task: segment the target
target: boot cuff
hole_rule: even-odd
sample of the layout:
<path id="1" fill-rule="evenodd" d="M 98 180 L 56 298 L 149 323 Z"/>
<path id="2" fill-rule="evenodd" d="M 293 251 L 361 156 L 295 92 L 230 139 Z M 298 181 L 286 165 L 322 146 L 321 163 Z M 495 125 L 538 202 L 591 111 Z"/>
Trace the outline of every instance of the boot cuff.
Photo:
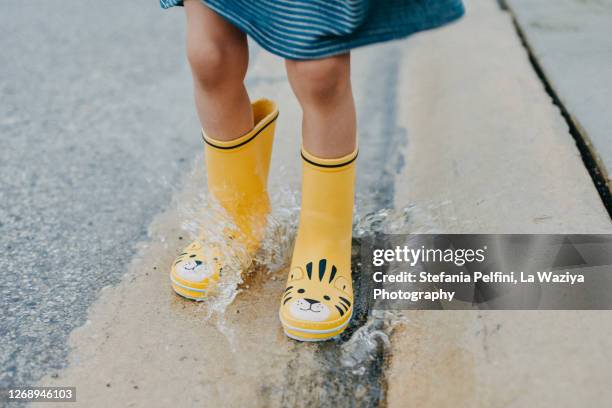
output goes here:
<path id="1" fill-rule="evenodd" d="M 337 158 L 328 159 L 324 158 L 319 158 L 309 153 L 302 147 L 301 151 L 301 155 L 304 161 L 314 166 L 325 168 L 339 168 L 350 164 L 355 161 L 358 155 L 358 148 L 355 148 L 355 150 L 347 155 Z"/>
<path id="2" fill-rule="evenodd" d="M 211 138 L 202 131 L 202 137 L 206 144 L 217 149 L 225 150 L 237 148 L 248 143 L 254 139 L 263 131 L 277 119 L 279 112 L 276 103 L 268 99 L 262 98 L 252 103 L 255 126 L 247 133 L 235 139 L 228 141 L 222 141 Z"/>

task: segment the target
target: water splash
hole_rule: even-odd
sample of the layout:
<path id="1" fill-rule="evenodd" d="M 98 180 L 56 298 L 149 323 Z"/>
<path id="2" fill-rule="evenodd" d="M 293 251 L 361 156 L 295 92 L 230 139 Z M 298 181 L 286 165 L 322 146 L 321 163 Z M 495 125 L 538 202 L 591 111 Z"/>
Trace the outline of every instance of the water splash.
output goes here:
<path id="1" fill-rule="evenodd" d="M 397 209 L 393 209 L 383 208 L 376 211 L 363 214 L 356 212 L 354 231 L 354 237 L 357 238 L 371 236 L 377 233 L 392 234 L 426 234 L 439 233 L 443 230 L 438 214 L 442 212 L 453 204 L 449 201 L 438 202 L 422 203 L 418 205 L 413 204 Z"/>
<path id="2" fill-rule="evenodd" d="M 264 265 L 269 273 L 275 272 L 289 266 L 295 237 L 297 232 L 300 209 L 300 193 L 288 187 L 282 187 L 272 191 L 270 199 L 272 206 L 271 212 L 269 216 L 266 231 L 259 250 L 255 256 L 255 262 L 260 265 Z"/>
<path id="3" fill-rule="evenodd" d="M 366 310 L 365 318 L 355 318 L 345 333 L 331 345 L 323 345 L 318 352 L 323 354 L 319 360 L 321 372 L 328 373 L 325 377 L 337 379 L 329 386 L 336 390 L 333 395 L 353 395 L 356 406 L 367 405 L 380 397 L 383 387 L 383 373 L 384 358 L 390 351 L 390 337 L 396 328 L 410 323 L 405 312 L 393 310 L 378 310 L 375 305 L 366 306 L 367 300 L 356 298 L 356 312 L 361 308 Z M 357 243 L 361 239 L 367 239 L 381 233 L 389 234 L 430 233 L 440 230 L 438 221 L 434 215 L 450 203 L 430 203 L 424 206 L 411 205 L 397 209 L 385 208 L 370 212 L 363 213 L 357 210 L 354 220 L 354 231 L 353 235 Z M 354 274 L 359 274 L 361 270 L 360 251 L 354 251 L 353 258 Z M 364 275 L 355 276 L 357 286 L 367 285 L 370 283 Z M 359 290 L 358 293 L 367 293 L 367 290 Z"/>
<path id="4" fill-rule="evenodd" d="M 355 376 L 365 376 L 367 372 L 366 364 L 374 361 L 380 353 L 384 354 L 389 348 L 391 344 L 389 338 L 392 332 L 397 326 L 408 322 L 408 318 L 398 311 L 373 310 L 367 322 L 353 333 L 349 340 L 348 340 L 340 346 L 340 362 L 343 368 L 348 369 Z"/>
<path id="5" fill-rule="evenodd" d="M 287 186 L 273 189 L 270 194 L 271 209 L 262 241 L 258 250 L 254 255 L 250 254 L 240 238 L 240 230 L 226 211 L 208 192 L 202 192 L 178 203 L 179 213 L 182 220 L 181 227 L 190 242 L 197 240 L 201 242 L 204 250 L 205 259 L 211 259 L 210 264 L 205 266 L 212 271 L 215 267 L 213 259 L 215 253 L 223 253 L 223 274 L 211 296 L 202 301 L 200 305 L 204 319 L 214 324 L 221 333 L 225 335 L 231 346 L 235 345 L 236 338 L 234 328 L 226 321 L 226 311 L 241 291 L 246 279 L 256 271 L 271 274 L 288 266 L 298 223 L 300 194 Z M 228 231 L 232 231 L 233 239 L 228 239 Z"/>
<path id="6" fill-rule="evenodd" d="M 236 340 L 235 330 L 226 319 L 226 311 L 241 291 L 248 288 L 243 284 L 254 271 L 265 273 L 275 278 L 277 272 L 288 267 L 298 225 L 300 206 L 300 192 L 293 186 L 287 186 L 283 179 L 276 177 L 271 180 L 270 199 L 272 206 L 264 236 L 256 256 L 249 255 L 239 239 L 227 240 L 226 230 L 238 230 L 231 218 L 219 203 L 205 191 L 180 202 L 179 208 L 183 229 L 189 238 L 202 240 L 205 248 L 220 248 L 226 262 L 223 276 L 214 295 L 202 302 L 203 318 L 213 323 L 233 346 Z M 358 196 L 355 210 L 353 236 L 357 239 L 370 237 L 376 234 L 431 233 L 442 230 L 436 215 L 442 212 L 449 206 L 450 202 L 435 202 L 394 209 L 383 208 L 372 212 L 360 212 L 360 204 L 367 203 L 373 200 L 367 193 Z M 394 327 L 406 321 L 400 313 L 386 311 L 370 310 L 364 323 L 341 341 L 341 365 L 357 374 L 366 371 L 367 362 L 377 357 L 381 347 L 387 348 L 389 336 Z M 359 258 L 359 251 L 352 256 Z M 361 265 L 357 259 L 357 269 Z M 207 232 L 200 236 L 202 230 Z"/>

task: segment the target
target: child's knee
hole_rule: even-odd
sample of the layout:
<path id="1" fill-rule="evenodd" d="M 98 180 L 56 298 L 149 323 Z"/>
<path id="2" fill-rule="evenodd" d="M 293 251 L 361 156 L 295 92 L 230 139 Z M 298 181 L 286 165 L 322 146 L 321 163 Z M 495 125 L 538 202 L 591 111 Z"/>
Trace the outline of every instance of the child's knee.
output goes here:
<path id="1" fill-rule="evenodd" d="M 287 67 L 292 86 L 299 99 L 306 102 L 321 103 L 334 100 L 338 97 L 343 96 L 350 85 L 350 70 L 348 60 L 348 56 L 341 56 L 317 60 L 295 61 L 287 61 Z"/>
<path id="2" fill-rule="evenodd" d="M 246 73 L 246 63 L 240 55 L 240 51 L 226 44 L 214 41 L 205 41 L 198 44 L 188 44 L 187 55 L 188 59 L 194 77 L 202 87 L 211 88 L 233 81 L 242 81 Z"/>

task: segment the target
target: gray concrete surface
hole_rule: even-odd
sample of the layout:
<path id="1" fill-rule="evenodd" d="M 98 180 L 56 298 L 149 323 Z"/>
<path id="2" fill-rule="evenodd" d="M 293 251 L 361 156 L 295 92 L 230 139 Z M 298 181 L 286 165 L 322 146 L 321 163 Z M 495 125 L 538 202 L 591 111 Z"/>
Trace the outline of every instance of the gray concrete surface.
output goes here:
<path id="1" fill-rule="evenodd" d="M 152 222 L 150 239 L 140 247 L 121 283 L 104 291 L 90 310 L 87 324 L 74 331 L 70 339 L 69 367 L 42 378 L 40 384 L 76 384 L 82 406 L 171 406 L 310 406 L 325 405 L 366 407 L 378 405 L 384 396 L 382 339 L 388 335 L 384 321 L 369 315 L 364 296 L 357 301 L 355 315 L 345 336 L 337 341 L 318 344 L 299 343 L 286 339 L 277 316 L 279 297 L 287 275 L 287 264 L 249 271 L 235 301 L 226 309 L 214 301 L 203 305 L 179 298 L 168 288 L 168 266 L 186 243 L 178 236 L 189 236 L 190 217 L 200 216 L 201 200 L 196 192 L 206 182 L 202 164 L 198 159 L 194 172 L 185 178 L 185 188 L 174 197 L 174 204 Z M 355 55 L 354 85 L 359 112 L 362 118 L 357 207 L 366 230 L 375 226 L 366 215 L 393 206 L 394 178 L 402 163 L 398 147 L 406 143 L 406 133 L 399 125 L 397 82 L 400 71 L 401 42 L 358 51 Z M 287 259 L 291 248 L 283 243 L 291 240 L 300 182 L 299 135 L 300 109 L 286 80 L 283 61 L 263 52 L 252 64 L 247 80 L 252 97 L 266 96 L 280 102 L 280 109 L 270 175 L 270 188 L 274 222 L 279 228 L 264 244 L 274 256 Z M 376 61 L 387 61 L 387 69 L 382 73 Z M 211 310 L 222 313 L 206 317 Z"/>
<path id="2" fill-rule="evenodd" d="M 191 167 L 194 152 L 200 149 L 187 69 L 183 55 L 183 24 L 181 13 L 163 13 L 154 1 L 134 1 L 118 3 L 67 1 L 33 1 L 29 2 L 1 2 L 0 7 L 0 253 L 0 386 L 29 384 L 48 370 L 62 366 L 67 356 L 67 337 L 71 330 L 83 324 L 87 309 L 104 286 L 117 283 L 134 253 L 134 244 L 146 238 L 147 227 L 154 215 L 167 206 L 183 172 Z"/>
<path id="3" fill-rule="evenodd" d="M 396 187 L 396 207 L 409 203 L 423 209 L 436 229 L 448 233 L 612 233 L 612 225 L 558 108 L 552 104 L 517 37 L 509 14 L 492 2 L 481 0 L 467 1 L 468 13 L 465 20 L 455 26 L 414 39 L 403 56 L 402 65 L 406 72 L 399 86 L 403 97 L 399 107 L 409 131 L 409 145 L 405 151 L 406 165 L 397 180 L 404 188 Z M 612 402 L 612 371 L 609 365 L 612 347 L 612 316 L 609 311 L 447 311 L 404 312 L 408 322 L 392 337 L 391 362 L 387 371 L 388 405 L 395 407 L 550 407 L 609 406 Z"/>
<path id="4" fill-rule="evenodd" d="M 612 188 L 611 180 L 612 168 L 612 109 L 609 104 L 612 97 L 612 0 L 506 0 L 519 25 L 532 52 L 542 69 L 548 81 L 577 126 L 598 163 L 610 190 Z"/>
<path id="5" fill-rule="evenodd" d="M 576 401 L 597 402 L 608 396 L 605 388 L 611 323 L 605 314 L 590 313 L 420 312 L 386 318 L 365 310 L 341 341 L 320 345 L 294 343 L 285 338 L 275 313 L 287 270 L 282 267 L 251 271 L 233 303 L 220 315 L 206 318 L 212 307 L 182 300 L 169 289 L 167 267 L 193 231 L 193 219 L 202 216 L 200 190 L 204 180 L 187 68 L 183 56 L 182 10 L 158 11 L 156 2 L 132 2 L 113 9 L 98 2 L 6 3 L 1 6 L 2 61 L 0 119 L 2 182 L 0 206 L 2 297 L 0 301 L 0 384 L 77 385 L 79 406 L 312 406 L 331 402 L 336 406 L 449 406 L 564 406 Z M 493 0 L 468 0 L 468 17 L 456 25 L 400 42 L 359 50 L 354 55 L 354 83 L 360 120 L 361 149 L 358 182 L 358 233 L 379 227 L 381 218 L 391 217 L 397 231 L 494 232 L 611 232 L 610 222 L 563 121 L 528 62 L 509 17 Z M 248 84 L 252 97 L 268 96 L 282 103 L 270 179 L 278 233 L 271 243 L 277 257 L 286 257 L 294 223 L 299 182 L 299 109 L 286 82 L 282 61 L 254 48 Z M 573 369 L 565 372 L 560 364 L 567 361 Z"/>
<path id="6" fill-rule="evenodd" d="M 31 384 L 46 373 L 54 376 L 66 365 L 69 348 L 66 337 L 76 326 L 85 330 L 96 326 L 97 319 L 85 320 L 89 305 L 101 294 L 110 293 L 123 275 L 129 284 L 135 273 L 154 276 L 153 290 L 116 289 L 137 303 L 127 308 L 124 299 L 106 306 L 129 316 L 129 331 L 120 335 L 112 348 L 95 350 L 100 367 L 92 367 L 73 381 L 87 406 L 89 386 L 104 391 L 97 403 L 123 405 L 120 385 L 130 388 L 135 379 L 152 394 L 141 393 L 144 403 L 170 398 L 186 387 L 185 398 L 201 398 L 201 392 L 190 393 L 193 383 L 178 376 L 184 355 L 150 371 L 147 367 L 164 359 L 151 359 L 148 338 L 161 342 L 160 331 L 167 335 L 167 348 L 175 344 L 199 346 L 207 338 L 210 356 L 227 355 L 227 369 L 232 367 L 226 338 L 214 324 L 202 324 L 206 314 L 199 305 L 177 299 L 167 284 L 167 267 L 190 233 L 180 227 L 198 216 L 197 196 L 204 183 L 199 162 L 194 163 L 202 148 L 194 118 L 189 75 L 183 54 L 182 9 L 161 12 L 155 4 L 135 3 L 110 10 L 98 4 L 48 4 L 36 3 L 2 5 L 6 71 L 2 77 L 2 91 L 8 103 L 2 106 L 3 175 L 2 230 L 7 252 L 2 255 L 2 340 L 0 347 L 2 386 Z M 398 73 L 399 44 L 389 44 L 358 56 L 356 90 L 361 116 L 368 119 L 360 128 L 365 138 L 359 177 L 361 214 L 389 205 L 393 199 L 393 179 L 389 177 L 401 162 L 395 146 L 403 141 L 404 131 L 396 128 L 398 95 L 394 91 Z M 299 183 L 299 110 L 287 84 L 282 61 L 267 55 L 261 61 L 259 48 L 253 47 L 248 84 L 253 96 L 270 96 L 282 103 L 278 140 L 275 147 L 275 178 L 279 188 L 290 188 L 291 196 L 278 205 L 295 202 Z M 292 350 L 290 341 L 282 344 L 290 349 L 286 357 L 272 364 L 274 376 L 285 375 L 277 366 L 309 359 L 305 370 L 278 380 L 288 392 L 273 394 L 272 399 L 312 401 L 321 396 L 302 394 L 304 381 L 319 382 L 321 366 L 337 372 L 323 357 L 340 358 L 333 346 Z M 369 380 L 363 398 L 365 405 L 380 398 L 380 359 L 373 359 L 360 381 L 353 381 L 350 373 L 333 387 L 347 392 Z M 252 310 L 270 322 L 260 326 L 262 340 L 277 333 L 275 286 L 266 290 L 270 305 Z M 220 395 L 221 403 L 261 390 L 260 384 L 245 380 L 241 393 Z M 155 221 L 147 236 L 152 217 L 167 207 L 160 218 L 170 219 L 158 233 Z M 277 352 L 273 342 L 244 363 L 259 364 L 265 351 Z M 109 374 L 103 367 L 121 360 L 125 371 Z M 233 380 L 223 375 L 211 383 L 212 387 L 228 386 Z M 374 61 L 385 59 L 388 68 L 382 75 Z M 185 320 L 201 330 L 180 329 Z M 193 373 L 199 372 L 201 356 L 194 359 Z M 132 266 L 144 259 L 149 267 L 143 269 Z M 93 334 L 84 343 L 97 344 L 92 339 L 107 339 Z M 161 311 L 179 312 L 163 318 L 157 317 Z M 354 330 L 367 320 L 354 318 Z M 188 183 L 184 195 L 172 194 Z M 154 395 L 155 379 L 163 381 L 155 388 L 162 395 Z M 342 398 L 338 390 L 327 398 Z M 137 372 L 154 376 L 138 379 Z M 283 269 L 275 282 L 281 285 Z M 245 330 L 254 330 L 251 324 L 244 324 Z"/>

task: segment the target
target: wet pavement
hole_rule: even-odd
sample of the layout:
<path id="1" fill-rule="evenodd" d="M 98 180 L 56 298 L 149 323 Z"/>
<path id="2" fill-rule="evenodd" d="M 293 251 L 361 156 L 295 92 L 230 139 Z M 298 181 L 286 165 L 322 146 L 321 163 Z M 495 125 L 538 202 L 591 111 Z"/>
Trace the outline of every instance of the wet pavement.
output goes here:
<path id="1" fill-rule="evenodd" d="M 112 10 L 98 5 L 3 4 L 3 37 L 7 42 L 12 32 L 19 34 L 4 46 L 2 86 L 3 103 L 0 121 L 2 136 L 2 246 L 7 250 L 2 258 L 2 340 L 0 348 L 0 383 L 3 387 L 35 383 L 44 373 L 55 372 L 66 365 L 69 350 L 68 335 L 76 328 L 85 324 L 89 306 L 96 300 L 103 289 L 118 283 L 137 253 L 137 244 L 148 239 L 147 230 L 155 214 L 181 202 L 170 201 L 190 173 L 201 147 L 193 110 L 188 70 L 183 53 L 182 9 L 163 12 L 149 3 L 132 3 Z M 356 88 L 361 116 L 368 118 L 362 127 L 363 152 L 360 164 L 359 189 L 369 197 L 360 200 L 362 215 L 393 202 L 393 178 L 389 176 L 401 167 L 401 157 L 390 141 L 400 145 L 405 142 L 405 130 L 396 128 L 396 95 L 394 91 L 401 49 L 395 43 L 363 55 Z M 257 64 L 260 49 L 252 48 L 252 70 L 247 81 L 252 92 L 272 96 L 268 90 L 283 84 L 283 100 L 291 98 L 280 59 Z M 299 149 L 299 135 L 294 127 L 285 126 L 285 144 L 277 143 L 275 148 L 278 166 Z M 293 100 L 281 118 L 294 116 L 292 123 L 299 123 L 298 107 Z M 383 75 L 369 62 L 382 57 L 390 64 Z M 351 333 L 366 322 L 368 313 L 366 305 L 360 307 L 362 319 L 355 319 Z M 299 161 L 294 161 L 291 172 L 294 192 L 299 184 Z M 379 358 L 367 375 L 373 380 L 382 373 Z M 375 386 L 365 401 L 380 400 L 381 386 Z M 347 379 L 336 386 L 351 387 L 357 385 Z M 276 68 L 271 76 L 267 64 L 274 64 Z M 159 265 L 158 273 L 165 273 L 164 264 Z M 184 230 L 171 238 L 188 234 Z M 167 292 L 165 281 L 160 290 Z M 333 347 L 325 355 L 334 355 Z"/>
<path id="2" fill-rule="evenodd" d="M 152 222 L 150 239 L 141 245 L 120 284 L 104 291 L 90 311 L 87 324 L 74 332 L 70 340 L 70 366 L 43 379 L 44 384 L 77 383 L 81 401 L 89 405 L 99 401 L 112 405 L 125 403 L 139 406 L 153 400 L 160 404 L 198 404 L 206 398 L 210 405 L 235 406 L 246 403 L 258 406 L 310 406 L 325 402 L 339 406 L 376 406 L 384 399 L 384 356 L 390 333 L 396 323 L 393 316 L 372 313 L 364 295 L 356 302 L 355 316 L 345 334 L 335 341 L 321 344 L 303 344 L 285 338 L 277 316 L 279 296 L 285 279 L 295 225 L 299 195 L 299 128 L 300 110 L 285 79 L 283 61 L 266 54 L 258 52 L 247 81 L 253 97 L 266 96 L 282 102 L 273 154 L 270 182 L 273 227 L 257 259 L 267 267 L 248 271 L 238 292 L 235 286 L 223 285 L 220 298 L 202 305 L 177 297 L 168 286 L 167 267 L 186 241 L 197 234 L 200 222 L 206 229 L 206 197 L 196 191 L 204 182 L 203 166 L 198 158 L 193 171 L 184 178 L 185 188 L 175 195 L 172 205 Z M 363 154 L 359 162 L 357 211 L 353 263 L 359 271 L 359 242 L 386 219 L 383 209 L 393 211 L 394 177 L 403 166 L 401 151 L 390 146 L 405 146 L 407 134 L 398 124 L 396 85 L 402 48 L 395 42 L 355 54 L 355 92 L 362 117 L 368 118 L 361 130 Z M 384 74 L 371 62 L 383 58 L 391 63 Z M 357 272 L 354 277 L 356 290 L 365 293 L 361 275 Z M 226 272 L 224 282 L 235 276 Z M 359 397 L 347 399 L 347 394 Z"/>
<path id="3" fill-rule="evenodd" d="M 154 215 L 168 206 L 173 192 L 181 183 L 181 174 L 191 168 L 194 155 L 200 148 L 187 68 L 183 54 L 183 22 L 180 13 L 162 13 L 154 2 L 132 1 L 113 8 L 101 2 L 5 2 L 0 5 L 0 132 L 0 249 L 0 387 L 33 383 L 48 370 L 64 366 L 67 355 L 67 338 L 72 329 L 83 324 L 88 308 L 103 287 L 117 283 L 134 253 L 134 244 L 147 238 L 147 228 Z"/>
<path id="4" fill-rule="evenodd" d="M 40 3 L 3 3 L 0 15 L 4 70 L 0 76 L 1 185 L 0 190 L 0 274 L 3 281 L 0 303 L 0 386 L 29 384 L 76 385 L 80 406 L 187 406 L 309 406 L 327 404 L 338 406 L 448 406 L 449 402 L 473 406 L 509 405 L 514 400 L 533 407 L 542 387 L 557 391 L 547 402 L 592 398 L 608 377 L 592 350 L 605 355 L 612 323 L 596 313 L 542 315 L 427 312 L 389 314 L 373 311 L 363 296 L 349 330 L 336 341 L 324 344 L 304 344 L 285 339 L 277 317 L 278 295 L 283 287 L 299 201 L 299 108 L 288 87 L 282 61 L 254 47 L 247 82 L 252 98 L 264 96 L 280 101 L 281 111 L 273 155 L 270 187 L 274 209 L 271 231 L 259 256 L 266 267 L 250 271 L 238 289 L 228 286 L 227 299 L 204 305 L 179 299 L 169 288 L 167 266 L 205 220 L 204 175 L 187 65 L 183 55 L 182 9 L 161 12 L 155 2 L 130 2 L 112 10 L 101 4 Z M 357 206 L 353 262 L 359 271 L 359 239 L 381 229 L 399 232 L 611 232 L 610 223 L 559 111 L 553 106 L 531 66 L 508 16 L 493 0 L 468 0 L 468 20 L 440 31 L 355 52 L 353 77 L 360 124 Z M 571 361 L 571 377 L 582 384 L 582 391 L 567 395 L 569 379 L 556 361 Z M 534 386 L 527 367 L 543 379 Z M 360 274 L 355 274 L 357 292 L 364 289 Z M 533 341 L 521 346 L 527 332 Z M 545 161 L 552 153 L 559 161 Z M 569 205 L 566 196 L 578 198 Z M 586 344 L 581 333 L 590 333 Z"/>

